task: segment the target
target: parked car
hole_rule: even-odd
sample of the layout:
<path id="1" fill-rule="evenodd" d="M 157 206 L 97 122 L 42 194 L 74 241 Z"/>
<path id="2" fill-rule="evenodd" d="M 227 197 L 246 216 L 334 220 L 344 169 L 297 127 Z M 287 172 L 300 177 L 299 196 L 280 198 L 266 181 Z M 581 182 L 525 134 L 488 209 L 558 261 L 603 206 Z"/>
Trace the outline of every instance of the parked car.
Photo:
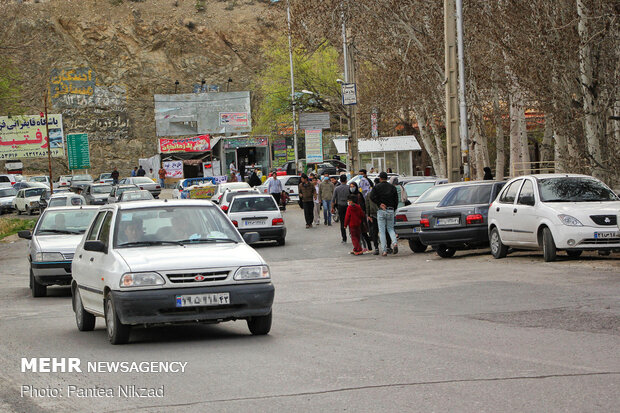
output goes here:
<path id="1" fill-rule="evenodd" d="M 124 178 L 119 181 L 119 185 L 124 185 L 131 184 L 135 185 L 139 187 L 139 189 L 148 190 L 152 194 L 154 198 L 158 198 L 161 192 L 161 186 L 155 182 L 151 179 L 144 176 L 140 177 L 132 177 Z"/>
<path id="2" fill-rule="evenodd" d="M 92 183 L 84 186 L 82 194 L 86 200 L 89 205 L 102 205 L 108 203 L 108 197 L 113 189 L 112 185 L 104 183 Z"/>
<path id="3" fill-rule="evenodd" d="M 238 195 L 255 194 L 261 194 L 257 188 L 228 188 L 224 193 L 219 204 L 221 209 L 226 212 L 228 209 L 233 198 Z"/>
<path id="4" fill-rule="evenodd" d="M 108 203 L 112 203 L 119 202 L 121 195 L 126 191 L 136 191 L 141 189 L 136 185 L 116 185 L 118 186 L 114 186 L 108 196 Z"/>
<path id="5" fill-rule="evenodd" d="M 489 206 L 505 183 L 494 181 L 475 181 L 456 185 L 448 192 L 435 209 L 422 212 L 420 222 L 422 230 L 419 235 L 420 241 L 425 245 L 432 246 L 440 257 L 445 258 L 453 257 L 457 249 L 469 249 L 487 246 L 489 242 L 488 235 L 488 216 Z"/>
<path id="6" fill-rule="evenodd" d="M 56 190 L 52 196 L 45 202 L 45 207 L 41 205 L 43 210 L 47 207 L 72 206 L 88 205 L 85 199 L 82 195 L 69 192 L 63 192 L 57 193 Z"/>
<path id="7" fill-rule="evenodd" d="M 12 187 L 0 187 L 0 214 L 4 214 L 6 212 L 12 212 L 14 206 L 13 202 L 18 191 Z"/>
<path id="8" fill-rule="evenodd" d="M 12 187 L 17 182 L 15 176 L 11 174 L 0 174 L 0 188 L 7 187 Z"/>
<path id="9" fill-rule="evenodd" d="M 133 201 L 152 200 L 154 199 L 150 192 L 146 190 L 131 190 L 129 191 L 125 191 L 122 193 L 118 202 L 129 202 Z"/>
<path id="10" fill-rule="evenodd" d="M 249 184 L 245 182 L 229 182 L 223 183 L 218 185 L 214 194 L 210 200 L 215 203 L 219 204 L 225 191 L 228 189 L 232 189 L 236 188 L 240 189 L 247 188 L 251 188 Z"/>
<path id="11" fill-rule="evenodd" d="M 281 212 L 273 197 L 269 195 L 261 194 L 254 194 L 250 195 L 240 195 L 234 196 L 227 211 L 228 217 L 242 235 L 248 232 L 257 232 L 260 236 L 260 241 L 269 240 L 273 240 L 277 241 L 278 245 L 284 245 L 287 231 Z"/>
<path id="12" fill-rule="evenodd" d="M 113 344 L 127 343 L 132 326 L 164 325 L 182 323 L 215 323 L 232 320 L 246 320 L 251 333 L 257 335 L 268 334 L 271 327 L 274 290 L 268 266 L 259 254 L 247 244 L 256 241 L 259 236 L 253 231 L 242 237 L 220 209 L 209 201 L 156 200 L 143 202 L 110 204 L 101 208 L 76 251 L 72 267 L 73 274 L 72 293 L 77 328 L 82 331 L 94 330 L 96 316 L 104 317 L 109 341 Z"/>
<path id="13" fill-rule="evenodd" d="M 283 188 L 289 195 L 289 202 L 294 202 L 298 201 L 299 197 L 299 190 L 300 176 L 292 175 L 282 175 L 277 177 L 282 184 Z M 256 188 L 262 193 L 268 193 L 267 186 L 269 182 L 273 180 L 273 177 L 269 177 L 262 185 Z"/>
<path id="14" fill-rule="evenodd" d="M 40 206 L 39 202 L 41 195 L 49 188 L 43 184 L 36 183 L 37 187 L 30 187 L 19 190 L 13 201 L 13 208 L 17 211 L 18 215 L 24 213 L 31 215 L 35 212 L 40 211 Z"/>
<path id="15" fill-rule="evenodd" d="M 448 192 L 453 188 L 454 184 L 447 184 L 433 186 L 428 189 L 410 205 L 397 209 L 395 217 L 395 231 L 399 238 L 408 240 L 409 245 L 412 251 L 420 253 L 427 251 L 427 245 L 422 244 L 419 239 L 419 235 L 421 231 L 420 219 L 423 211 L 428 211 L 436 207 Z"/>
<path id="16" fill-rule="evenodd" d="M 597 179 L 589 176 L 572 174 L 547 174 L 543 175 L 529 175 L 511 179 L 491 206 L 488 223 L 492 255 L 496 258 L 504 258 L 510 246 L 516 249 L 542 249 L 545 262 L 554 261 L 558 250 L 564 250 L 569 257 L 579 257 L 584 250 L 596 250 L 605 255 L 614 250 L 620 251 L 620 230 L 618 221 L 620 213 L 620 199 L 603 183 Z"/>
<path id="17" fill-rule="evenodd" d="M 72 191 L 76 191 L 78 189 L 83 190 L 86 185 L 93 183 L 93 179 L 91 175 L 86 174 L 83 174 L 79 175 L 74 175 L 72 178 L 70 183 L 70 187 Z"/>
<path id="18" fill-rule="evenodd" d="M 362 177 L 361 175 L 357 174 L 350 179 L 348 180 L 347 185 L 349 185 L 354 182 L 359 186 L 360 181 Z M 379 177 L 379 174 L 367 174 L 367 176 L 368 180 L 372 182 L 373 186 L 374 184 L 374 180 Z M 398 174 L 392 173 L 388 173 L 388 179 L 394 176 L 398 177 Z"/>
<path id="19" fill-rule="evenodd" d="M 54 285 L 67 285 L 71 283 L 72 276 L 71 265 L 75 250 L 83 235 L 97 211 L 96 207 L 81 206 L 77 207 L 64 207 L 58 208 L 50 207 L 45 210 L 37 222 L 33 231 L 25 230 L 18 233 L 19 237 L 29 240 L 28 245 L 28 258 L 30 265 L 30 288 L 33 297 L 44 297 L 47 292 L 47 286 Z"/>
<path id="20" fill-rule="evenodd" d="M 114 182 L 113 178 L 111 173 L 103 173 L 99 175 L 98 182 L 101 183 L 113 184 Z"/>
<path id="21" fill-rule="evenodd" d="M 54 185 L 55 190 L 57 188 L 70 187 L 70 184 L 73 177 L 72 175 L 61 175 L 58 180 Z"/>
<path id="22" fill-rule="evenodd" d="M 49 188 L 51 186 L 50 183 L 49 176 L 45 175 L 40 175 L 42 176 L 31 176 L 27 178 L 27 182 L 33 182 L 40 183 L 45 185 Z"/>
<path id="23" fill-rule="evenodd" d="M 408 200 L 413 203 L 416 199 L 422 195 L 426 190 L 434 186 L 444 184 L 448 182 L 448 180 L 444 178 L 428 178 L 409 182 L 403 185 Z"/>

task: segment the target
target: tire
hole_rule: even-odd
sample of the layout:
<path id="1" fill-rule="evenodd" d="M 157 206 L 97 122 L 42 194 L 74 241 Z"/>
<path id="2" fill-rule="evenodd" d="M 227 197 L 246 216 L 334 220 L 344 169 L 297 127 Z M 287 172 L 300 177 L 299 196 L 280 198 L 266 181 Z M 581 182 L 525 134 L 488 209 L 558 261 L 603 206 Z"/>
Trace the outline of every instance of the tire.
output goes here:
<path id="1" fill-rule="evenodd" d="M 555 261 L 557 254 L 557 250 L 554 242 L 553 237 L 549 228 L 545 227 L 542 232 L 543 244 L 543 250 L 544 258 L 545 262 L 550 262 Z"/>
<path id="2" fill-rule="evenodd" d="M 17 215 L 21 215 L 21 209 L 20 211 L 19 207 L 16 206 L 16 213 Z"/>
<path id="3" fill-rule="evenodd" d="M 81 295 L 77 286 L 72 290 L 72 297 L 77 327 L 79 331 L 91 331 L 95 328 L 96 317 L 92 314 L 86 311 L 83 306 L 81 299 Z"/>
<path id="4" fill-rule="evenodd" d="M 27 206 L 25 208 L 25 213 L 26 211 L 27 215 L 32 216 L 34 213 L 32 209 Z"/>
<path id="5" fill-rule="evenodd" d="M 30 273 L 30 277 L 31 293 L 32 297 L 36 298 L 40 297 L 44 297 L 48 294 L 46 294 L 47 290 L 47 286 L 39 283 L 34 276 L 34 275 L 31 268 Z"/>
<path id="6" fill-rule="evenodd" d="M 580 257 L 583 251 L 584 250 L 567 250 L 566 252 L 569 257 L 572 258 L 576 258 Z"/>
<path id="7" fill-rule="evenodd" d="M 440 245 L 436 247 L 436 251 L 439 256 L 443 258 L 449 258 L 453 257 L 456 251 L 456 249 L 452 247 L 448 247 L 444 245 Z"/>
<path id="8" fill-rule="evenodd" d="M 505 258 L 508 252 L 508 247 L 502 243 L 499 231 L 495 226 L 491 231 L 489 238 L 490 244 L 491 252 L 494 258 L 497 259 Z"/>
<path id="9" fill-rule="evenodd" d="M 121 323 L 116 312 L 112 296 L 108 295 L 104 302 L 105 313 L 106 329 L 109 341 L 112 345 L 125 344 L 129 341 L 131 326 L 127 325 Z"/>
<path id="10" fill-rule="evenodd" d="M 410 249 L 415 253 L 422 253 L 426 251 L 427 250 L 427 246 L 421 243 L 419 240 L 409 239 L 408 241 Z"/>
<path id="11" fill-rule="evenodd" d="M 271 328 L 272 322 L 272 311 L 268 315 L 252 317 L 247 320 L 248 327 L 252 335 L 265 335 L 269 333 Z"/>
<path id="12" fill-rule="evenodd" d="M 277 240 L 277 244 L 281 246 L 285 245 L 285 238 L 281 238 Z"/>

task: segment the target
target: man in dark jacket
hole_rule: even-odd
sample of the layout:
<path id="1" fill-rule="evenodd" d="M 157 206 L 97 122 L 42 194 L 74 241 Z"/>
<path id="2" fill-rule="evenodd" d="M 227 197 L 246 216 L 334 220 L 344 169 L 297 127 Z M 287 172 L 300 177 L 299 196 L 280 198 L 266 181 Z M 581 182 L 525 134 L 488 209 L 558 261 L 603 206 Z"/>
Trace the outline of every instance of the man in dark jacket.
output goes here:
<path id="1" fill-rule="evenodd" d="M 119 177 L 120 175 L 116 167 L 115 166 L 111 174 L 111 178 L 113 179 L 113 183 L 114 185 L 118 185 Z"/>
<path id="2" fill-rule="evenodd" d="M 141 165 L 140 165 L 136 175 L 139 177 L 142 177 L 146 175 L 146 172 Z"/>
<path id="3" fill-rule="evenodd" d="M 344 224 L 344 222 L 348 205 L 348 196 L 350 195 L 349 186 L 350 185 L 346 185 L 347 180 L 346 175 L 340 175 L 340 184 L 335 189 L 331 201 L 331 205 L 332 213 L 337 209 L 339 218 L 342 240 L 343 243 L 346 243 L 347 239 L 346 230 Z"/>
<path id="4" fill-rule="evenodd" d="M 387 251 L 388 247 L 386 237 L 386 230 L 390 237 L 393 242 L 392 247 L 394 255 L 398 252 L 398 247 L 396 235 L 394 229 L 395 211 L 398 206 L 398 196 L 397 189 L 391 184 L 387 182 L 388 176 L 386 172 L 381 172 L 379 176 L 380 183 L 375 185 L 370 194 L 370 199 L 380 208 L 377 212 L 377 221 L 380 239 L 383 250 L 382 256 L 387 256 Z"/>
<path id="5" fill-rule="evenodd" d="M 312 226 L 314 215 L 314 200 L 317 196 L 314 184 L 310 183 L 306 174 L 301 174 L 301 182 L 299 185 L 299 197 L 303 207 L 306 224 L 306 228 L 311 228 Z"/>

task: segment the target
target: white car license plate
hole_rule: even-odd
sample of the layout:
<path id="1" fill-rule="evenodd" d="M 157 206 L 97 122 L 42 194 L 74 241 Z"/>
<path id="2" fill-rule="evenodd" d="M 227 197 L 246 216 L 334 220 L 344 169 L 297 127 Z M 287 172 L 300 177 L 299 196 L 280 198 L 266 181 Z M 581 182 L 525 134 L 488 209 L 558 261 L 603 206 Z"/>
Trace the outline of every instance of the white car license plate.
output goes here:
<path id="1" fill-rule="evenodd" d="M 176 295 L 176 307 L 184 307 L 207 306 L 213 306 L 230 304 L 230 300 L 229 293 L 215 293 L 211 294 L 183 295 Z"/>
<path id="2" fill-rule="evenodd" d="M 247 219 L 249 220 L 244 220 L 244 226 L 256 226 L 265 225 L 266 223 L 266 219 Z"/>
<path id="3" fill-rule="evenodd" d="M 620 232 L 611 231 L 607 231 L 605 232 L 594 232 L 594 238 L 596 239 L 600 239 L 615 238 L 620 237 Z"/>
<path id="4" fill-rule="evenodd" d="M 421 227 L 413 227 L 413 231 L 414 233 L 418 233 L 421 232 Z"/>
<path id="5" fill-rule="evenodd" d="M 441 225 L 455 225 L 460 223 L 460 218 L 458 217 L 453 217 L 449 218 L 438 218 L 436 224 L 436 225 L 440 226 Z"/>

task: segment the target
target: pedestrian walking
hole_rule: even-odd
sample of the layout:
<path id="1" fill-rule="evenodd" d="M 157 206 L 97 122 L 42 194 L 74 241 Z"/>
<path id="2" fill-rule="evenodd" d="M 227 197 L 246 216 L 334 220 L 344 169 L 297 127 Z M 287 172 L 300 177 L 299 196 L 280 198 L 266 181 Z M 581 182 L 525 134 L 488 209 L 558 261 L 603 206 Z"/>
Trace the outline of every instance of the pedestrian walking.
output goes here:
<path id="1" fill-rule="evenodd" d="M 350 193 L 356 197 L 356 202 L 362 209 L 364 212 L 366 208 L 366 200 L 363 195 L 363 194 L 358 186 L 356 182 L 351 182 L 349 186 Z M 364 248 L 368 251 L 372 250 L 372 246 L 370 238 L 368 234 L 368 229 L 365 221 L 361 229 L 360 235 L 362 240 L 363 240 Z"/>
<path id="2" fill-rule="evenodd" d="M 118 185 L 120 175 L 117 169 L 117 167 L 114 167 L 112 173 L 111 171 L 111 176 L 114 185 Z"/>
<path id="3" fill-rule="evenodd" d="M 483 168 L 484 174 L 483 180 L 493 180 L 493 177 L 492 172 L 490 167 L 487 166 Z"/>
<path id="4" fill-rule="evenodd" d="M 149 168 L 149 170 L 148 174 L 147 174 L 150 179 L 154 179 L 155 178 L 154 173 L 152 168 Z"/>
<path id="5" fill-rule="evenodd" d="M 394 229 L 395 210 L 398 205 L 398 196 L 396 188 L 388 182 L 388 176 L 386 172 L 381 172 L 379 175 L 380 182 L 374 187 L 369 196 L 372 201 L 380 207 L 377 212 L 377 216 L 379 236 L 383 250 L 382 256 L 387 256 L 387 249 L 386 230 L 389 235 L 393 243 L 392 248 L 394 254 L 398 254 L 398 247 L 396 235 Z"/>
<path id="6" fill-rule="evenodd" d="M 146 171 L 143 169 L 142 165 L 140 165 L 138 170 L 137 171 L 136 176 L 140 177 L 144 177 L 146 175 Z"/>
<path id="7" fill-rule="evenodd" d="M 246 170 L 246 166 L 244 162 L 240 162 L 239 166 L 239 170 L 237 172 L 239 180 L 239 182 L 245 182 Z"/>
<path id="8" fill-rule="evenodd" d="M 397 190 L 398 201 L 398 205 L 397 208 L 401 208 L 401 207 L 405 206 L 405 200 L 408 198 L 404 197 L 404 192 L 402 187 L 399 183 L 398 176 L 394 176 L 389 179 L 390 184 L 394 185 Z"/>
<path id="9" fill-rule="evenodd" d="M 283 187 L 281 181 L 277 177 L 276 172 L 273 172 L 271 176 L 272 179 L 268 181 L 267 187 L 268 193 L 273 197 L 276 202 L 276 204 L 280 205 L 281 195 L 283 191 Z"/>
<path id="10" fill-rule="evenodd" d="M 228 182 L 238 182 L 237 177 L 238 176 L 234 173 L 231 173 Z"/>
<path id="11" fill-rule="evenodd" d="M 165 187 L 165 183 L 166 171 L 162 166 L 158 172 L 158 176 L 160 185 L 163 190 Z"/>
<path id="12" fill-rule="evenodd" d="M 349 227 L 349 232 L 352 240 L 353 248 L 352 254 L 357 255 L 363 254 L 363 250 L 360 241 L 363 221 L 365 220 L 365 215 L 361 207 L 356 203 L 357 197 L 356 195 L 350 195 L 348 198 L 348 205 L 344 221 L 345 228 Z"/>
<path id="13" fill-rule="evenodd" d="M 362 168 L 359 172 L 359 175 L 361 178 L 358 185 L 361 190 L 364 197 L 368 196 L 367 195 L 370 191 L 372 187 L 372 185 L 370 181 L 367 177 L 366 170 Z"/>
<path id="14" fill-rule="evenodd" d="M 346 175 L 340 175 L 340 185 L 335 188 L 334 191 L 331 202 L 332 206 L 332 214 L 336 209 L 339 217 L 340 227 L 341 231 L 342 243 L 346 243 L 347 239 L 346 232 L 344 225 L 344 220 L 346 212 L 348 205 L 348 197 L 350 193 L 349 185 L 346 185 L 347 179 Z"/>
<path id="15" fill-rule="evenodd" d="M 377 212 L 379 208 L 377 204 L 374 203 L 370 197 L 367 197 L 366 202 L 366 208 L 365 210 L 368 222 L 369 222 L 369 233 L 371 242 L 374 244 L 374 255 L 379 255 L 379 239 L 377 219 Z M 378 177 L 375 182 L 377 183 L 379 182 Z"/>
<path id="16" fill-rule="evenodd" d="M 286 211 L 286 206 L 290 198 L 290 197 L 287 191 L 285 190 L 284 189 L 281 193 L 281 201 L 282 211 Z"/>
<path id="17" fill-rule="evenodd" d="M 236 175 L 236 174 L 238 171 L 235 165 L 234 161 L 231 161 L 230 166 L 229 164 L 229 169 L 231 173 Z"/>
<path id="18" fill-rule="evenodd" d="M 133 171 L 132 169 L 130 176 L 131 174 L 131 177 L 136 177 L 137 175 L 138 167 L 134 167 Z"/>
<path id="19" fill-rule="evenodd" d="M 328 173 L 325 173 L 323 180 L 319 185 L 319 198 L 323 209 L 324 225 L 331 226 L 332 217 L 331 210 L 331 200 L 335 189 L 334 185 L 331 181 Z"/>
<path id="20" fill-rule="evenodd" d="M 314 218 L 313 223 L 315 226 L 319 226 L 320 222 L 320 213 L 321 203 L 319 193 L 319 182 L 317 177 L 316 176 L 312 179 L 312 183 L 315 189 L 315 191 L 317 195 L 314 199 L 313 212 L 313 216 Z"/>
<path id="21" fill-rule="evenodd" d="M 299 196 L 302 207 L 304 211 L 304 215 L 307 229 L 312 227 L 313 217 L 314 200 L 317 196 L 314 185 L 310 183 L 306 174 L 301 174 L 301 181 L 299 185 Z"/>
<path id="22" fill-rule="evenodd" d="M 256 169 L 254 169 L 251 176 L 250 175 L 249 185 L 252 187 L 260 186 L 262 183 L 259 177 Z"/>

